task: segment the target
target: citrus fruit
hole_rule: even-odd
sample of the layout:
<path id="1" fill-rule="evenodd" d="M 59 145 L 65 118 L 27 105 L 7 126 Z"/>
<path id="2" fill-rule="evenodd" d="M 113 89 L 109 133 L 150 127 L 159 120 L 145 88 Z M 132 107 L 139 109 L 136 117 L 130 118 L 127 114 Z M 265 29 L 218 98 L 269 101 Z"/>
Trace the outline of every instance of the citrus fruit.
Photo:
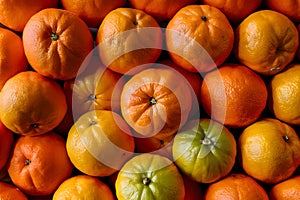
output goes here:
<path id="1" fill-rule="evenodd" d="M 34 71 L 26 71 L 17 74 L 8 80 L 5 84 L 0 93 L 0 117 L 4 125 L 15 133 L 26 135 L 36 135 L 45 133 L 56 127 L 61 121 L 66 113 L 67 107 L 65 95 L 59 84 L 53 80 L 45 77 Z"/>
<path id="2" fill-rule="evenodd" d="M 58 0 L 50 0 L 36 1 L 32 0 L 28 1 L 24 0 L 18 0 L 18 2 L 11 0 L 0 1 L 0 10 L 1 14 L 0 19 L 0 23 L 1 23 L 7 27 L 15 31 L 22 32 L 24 28 L 24 27 L 32 15 L 33 15 L 43 9 L 49 8 L 52 7 L 57 7 L 58 5 Z"/>
<path id="3" fill-rule="evenodd" d="M 270 118 L 264 118 L 252 124 L 246 128 L 244 130 L 240 136 L 238 142 L 239 159 L 242 167 L 247 174 L 264 183 L 273 184 L 285 180 L 291 176 L 299 165 L 300 161 L 300 141 L 294 129 L 290 126 L 276 119 Z"/>
<path id="4" fill-rule="evenodd" d="M 206 72 L 211 70 L 223 63 L 230 54 L 233 47 L 234 39 L 234 35 L 233 28 L 224 14 L 218 9 L 212 6 L 206 5 L 190 5 L 184 7 L 177 12 L 167 25 L 166 30 L 166 46 L 171 58 L 174 62 L 188 71 L 197 72 Z"/>
<path id="5" fill-rule="evenodd" d="M 77 15 L 90 27 L 98 28 L 102 21 L 105 16 L 111 11 L 119 7 L 121 7 L 125 5 L 126 0 L 117 0 L 106 2 L 108 1 L 100 0 L 96 0 L 85 2 L 86 1 L 76 0 L 61 0 L 61 2 L 63 9 L 70 11 Z"/>
<path id="6" fill-rule="evenodd" d="M 53 200 L 72 199 L 83 199 L 94 200 L 98 199 L 105 200 L 113 200 L 115 199 L 110 189 L 105 183 L 98 179 L 98 178 L 86 175 L 76 175 L 65 180 L 58 188 L 54 193 L 53 196 Z"/>
<path id="7" fill-rule="evenodd" d="M 284 69 L 293 59 L 297 50 L 299 37 L 297 29 L 293 22 L 286 16 L 273 10 L 261 10 L 253 13 L 248 16 L 240 23 L 235 32 L 236 38 L 234 50 L 234 53 L 238 61 L 259 73 L 265 75 L 273 75 Z"/>
<path id="8" fill-rule="evenodd" d="M 288 17 L 296 23 L 300 22 L 300 16 L 299 12 L 300 8 L 300 3 L 299 1 L 289 0 L 283 2 L 278 0 L 265 0 L 264 5 L 265 3 L 266 8 L 279 12 L 283 14 Z"/>
<path id="9" fill-rule="evenodd" d="M 27 62 L 24 51 L 23 44 L 21 39 L 18 35 L 13 32 L 9 30 L 4 28 L 0 28 L 0 47 L 1 45 L 0 53 L 1 57 L 0 64 L 1 75 L 0 76 L 0 91 L 6 81 L 13 76 L 18 73 L 24 71 L 28 69 Z"/>
<path id="10" fill-rule="evenodd" d="M 174 134 L 187 120 L 191 107 L 192 101 L 191 92 L 191 87 L 183 76 L 178 72 L 169 68 L 149 68 L 138 73 L 125 83 L 121 95 L 121 109 L 122 115 L 127 123 L 138 133 L 145 137 L 156 136 L 159 140 Z"/>
<path id="11" fill-rule="evenodd" d="M 14 141 L 13 132 L 6 128 L 0 120 L 0 171 L 4 169 L 9 158 L 11 149 Z"/>
<path id="12" fill-rule="evenodd" d="M 171 19 L 176 13 L 179 10 L 187 5 L 193 4 L 197 2 L 197 0 L 183 0 L 179 1 L 165 0 L 154 0 L 150 1 L 144 0 L 129 0 L 130 6 L 137 9 L 142 10 L 155 18 L 156 20 L 161 21 L 166 21 Z"/>
<path id="13" fill-rule="evenodd" d="M 181 130 L 175 136 L 172 149 L 173 154 L 173 158 L 176 164 L 181 171 L 193 180 L 202 183 L 211 183 L 227 175 L 231 170 L 235 162 L 236 152 L 236 142 L 230 130 L 219 123 L 203 117 L 202 119 L 194 120 L 190 122 Z"/>
<path id="14" fill-rule="evenodd" d="M 206 200 L 220 200 L 218 199 L 227 200 L 240 199 L 240 200 L 244 199 L 259 200 L 267 200 L 269 199 L 267 194 L 263 187 L 257 183 L 254 179 L 244 174 L 239 174 L 235 173 L 229 175 L 223 179 L 209 185 L 205 193 L 204 198 Z"/>
<path id="15" fill-rule="evenodd" d="M 256 0 L 252 1 L 242 0 L 237 1 L 235 0 L 220 0 L 216 1 L 212 0 L 200 0 L 200 3 L 208 5 L 213 6 L 221 10 L 232 24 L 236 24 L 243 20 L 245 18 L 250 14 L 257 10 L 261 4 L 262 0 Z"/>
<path id="16" fill-rule="evenodd" d="M 217 70 L 211 71 L 204 76 L 203 83 L 201 89 L 201 101 L 203 108 L 211 117 L 227 126 L 236 128 L 240 127 L 244 127 L 254 122 L 260 117 L 266 106 L 267 100 L 267 88 L 262 78 L 257 74 L 245 66 L 238 64 L 228 64 L 226 63 Z"/>
<path id="17" fill-rule="evenodd" d="M 127 161 L 118 174 L 115 185 L 116 191 L 116 195 L 119 200 L 137 200 L 141 199 L 154 200 L 162 200 L 169 199 L 180 200 L 184 200 L 185 192 L 183 179 L 180 173 L 175 165 L 168 158 L 158 155 L 145 153 L 136 156 Z"/>
<path id="18" fill-rule="evenodd" d="M 125 121 L 116 113 L 106 110 L 93 110 L 82 115 L 74 124 L 69 131 L 66 144 L 68 154 L 74 166 L 83 173 L 93 176 L 108 176 L 118 171 L 127 160 L 133 155 L 134 147 L 134 141 L 129 128 Z"/>
<path id="19" fill-rule="evenodd" d="M 20 136 L 16 141 L 16 143 L 12 151 L 12 156 L 8 164 L 8 172 L 13 183 L 25 193 L 31 195 L 48 195 L 53 193 L 64 180 L 70 176 L 73 168 L 73 166 L 68 157 L 63 137 L 54 132 L 49 132 L 45 134 L 37 136 Z"/>
<path id="20" fill-rule="evenodd" d="M 269 83 L 269 100 L 268 104 L 270 109 L 277 119 L 279 119 L 287 123 L 292 124 L 300 125 L 300 111 L 299 113 L 300 105 L 299 101 L 300 97 L 300 91 L 299 93 L 300 85 L 300 64 L 293 63 L 287 67 L 287 69 L 273 76 Z"/>
<path id="21" fill-rule="evenodd" d="M 129 8 L 117 8 L 106 15 L 101 24 L 97 32 L 96 41 L 98 45 L 99 54 L 104 65 L 108 66 L 109 69 L 122 74 L 128 74 L 132 75 L 143 69 L 157 60 L 161 53 L 162 43 L 162 31 L 156 20 L 151 16 L 140 10 Z"/>
<path id="22" fill-rule="evenodd" d="M 13 185 L 8 183 L 0 182 L 0 199 L 3 200 L 28 200 L 28 198 L 26 196 L 20 189 Z"/>
<path id="23" fill-rule="evenodd" d="M 93 40 L 92 35 L 86 24 L 76 15 L 68 11 L 56 8 L 49 8 L 40 11 L 30 18 L 23 31 L 23 42 L 26 58 L 27 56 L 28 61 L 32 68 L 42 75 L 56 79 L 65 80 L 75 78 L 77 74 L 84 70 L 81 65 L 93 48 Z"/>
<path id="24" fill-rule="evenodd" d="M 293 200 L 299 200 L 300 194 L 300 176 L 295 176 L 276 184 L 272 186 L 269 193 L 270 199 L 271 200 L 282 200 L 286 199 Z"/>

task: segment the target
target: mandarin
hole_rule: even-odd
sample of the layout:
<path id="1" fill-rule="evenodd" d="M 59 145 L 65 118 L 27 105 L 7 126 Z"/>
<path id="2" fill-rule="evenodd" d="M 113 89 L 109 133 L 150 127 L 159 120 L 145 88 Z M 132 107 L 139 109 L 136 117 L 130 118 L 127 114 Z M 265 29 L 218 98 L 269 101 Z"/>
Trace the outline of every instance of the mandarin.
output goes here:
<path id="1" fill-rule="evenodd" d="M 293 200 L 299 200 L 300 198 L 300 177 L 299 175 L 290 178 L 277 184 L 273 185 L 269 192 L 270 200 L 286 200 L 284 199 Z"/>
<path id="2" fill-rule="evenodd" d="M 264 3 L 266 6 L 266 7 L 270 9 L 281 13 L 290 18 L 293 22 L 297 23 L 300 22 L 300 1 L 296 0 L 285 0 L 284 2 L 279 0 L 265 0 Z"/>
<path id="3" fill-rule="evenodd" d="M 14 141 L 13 132 L 8 129 L 8 128 L 4 126 L 2 122 L 0 120 L 0 172 L 2 172 L 2 170 L 5 170 L 5 167 L 10 155 L 10 150 L 11 152 L 12 146 Z M 1 179 L 1 174 L 0 177 Z"/>
<path id="4" fill-rule="evenodd" d="M 1 182 L 0 183 L 0 199 L 3 200 L 28 200 L 28 199 L 24 193 L 18 188 L 12 184 Z"/>

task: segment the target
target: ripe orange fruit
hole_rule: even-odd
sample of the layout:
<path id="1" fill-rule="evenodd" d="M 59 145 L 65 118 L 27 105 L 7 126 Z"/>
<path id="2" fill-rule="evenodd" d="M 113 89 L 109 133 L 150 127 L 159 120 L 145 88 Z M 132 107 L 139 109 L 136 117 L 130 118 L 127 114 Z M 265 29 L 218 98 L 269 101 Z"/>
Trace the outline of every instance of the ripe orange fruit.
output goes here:
<path id="1" fill-rule="evenodd" d="M 290 177 L 294 172 L 300 163 L 300 141 L 294 129 L 290 126 L 276 119 L 266 118 L 267 119 L 262 119 L 252 124 L 245 129 L 240 136 L 238 142 L 238 147 L 240 158 L 240 163 L 245 172 L 249 175 L 260 181 L 271 184 L 277 183 Z"/>
<path id="2" fill-rule="evenodd" d="M 54 80 L 45 77 L 33 71 L 25 71 L 17 74 L 8 80 L 5 84 L 0 93 L 0 113 L 1 120 L 6 127 L 16 133 L 24 135 L 36 135 L 45 133 L 56 127 L 62 121 L 67 109 L 66 99 L 62 89 Z"/>
<path id="3" fill-rule="evenodd" d="M 32 67 L 35 70 L 42 75 L 57 79 L 65 80 L 75 78 L 77 74 L 84 70 L 81 66 L 82 63 L 87 56 L 93 49 L 93 40 L 92 35 L 86 24 L 76 15 L 68 11 L 55 8 L 49 8 L 41 11 L 32 16 L 26 25 L 23 32 L 23 41 L 25 53 L 29 63 Z"/>
<path id="4" fill-rule="evenodd" d="M 31 195 L 48 195 L 54 192 L 63 181 L 70 176 L 73 168 L 73 166 L 68 157 L 65 145 L 65 140 L 61 136 L 54 132 L 49 132 L 42 135 L 32 137 L 30 136 L 20 136 L 16 141 L 16 143 L 12 152 L 12 156 L 8 165 L 8 171 L 13 183 L 21 189 L 25 193 Z"/>
<path id="5" fill-rule="evenodd" d="M 271 189 L 269 193 L 270 199 L 271 200 L 282 200 L 286 199 L 293 200 L 299 200 L 300 196 L 300 176 L 294 176 L 282 182 L 275 184 Z"/>
<path id="6" fill-rule="evenodd" d="M 28 200 L 28 199 L 24 193 L 15 186 L 11 184 L 2 182 L 0 182 L 0 199 L 3 200 Z"/>
<path id="7" fill-rule="evenodd" d="M 216 1 L 212 0 L 200 0 L 201 5 L 202 4 L 206 4 L 212 6 L 213 6 L 219 9 L 224 13 L 231 23 L 238 23 L 248 16 L 250 14 L 257 10 L 261 4 L 262 0 L 256 0 L 252 1 L 242 0 L 237 1 L 235 0 L 220 0 Z"/>
<path id="8" fill-rule="evenodd" d="M 264 3 L 266 7 L 270 9 L 281 13 L 288 17 L 296 23 L 300 22 L 300 15 L 299 11 L 300 7 L 300 2 L 296 0 L 288 0 L 283 2 L 278 0 L 266 0 Z"/>
<path id="9" fill-rule="evenodd" d="M 108 66 L 113 71 L 123 74 L 134 74 L 148 66 L 150 64 L 155 62 L 160 55 L 162 47 L 162 31 L 156 20 L 151 16 L 140 10 L 129 8 L 118 8 L 108 13 L 103 20 L 98 30 L 96 40 L 98 46 L 99 54 L 104 65 Z"/>
<path id="10" fill-rule="evenodd" d="M 152 16 L 157 20 L 160 21 L 166 21 L 171 19 L 177 12 L 177 11 L 186 6 L 197 2 L 197 0 L 183 0 L 179 1 L 165 0 L 154 0 L 150 1 L 144 0 L 129 0 L 131 7 L 141 10 L 142 10 Z"/>
<path id="11" fill-rule="evenodd" d="M 205 75 L 201 89 L 201 95 L 202 105 L 204 109 L 211 117 L 229 127 L 244 127 L 256 121 L 261 115 L 266 106 L 267 98 L 267 88 L 262 78 L 250 69 L 242 65 L 236 64 L 225 64 L 218 69 L 210 72 Z"/>
<path id="12" fill-rule="evenodd" d="M 231 132 L 221 124 L 206 118 L 202 118 L 201 120 L 195 120 L 190 122 L 175 136 L 172 149 L 173 154 L 173 158 L 176 164 L 181 171 L 193 180 L 202 183 L 210 183 L 216 181 L 225 176 L 231 171 L 235 162 L 236 152 L 236 142 Z"/>
<path id="13" fill-rule="evenodd" d="M 257 72 L 266 75 L 273 75 L 284 69 L 293 59 L 297 50 L 299 37 L 297 29 L 293 22 L 286 16 L 275 11 L 269 10 L 261 10 L 256 12 L 255 12 L 245 18 L 239 25 L 236 30 L 236 38 L 234 50 L 235 56 L 240 62 Z"/>
<path id="14" fill-rule="evenodd" d="M 234 173 L 217 182 L 210 184 L 207 189 L 205 193 L 204 198 L 206 200 L 229 200 L 238 199 L 243 200 L 241 199 L 262 200 L 267 200 L 269 199 L 267 194 L 263 187 L 256 182 L 255 180 L 248 176 L 247 175 Z"/>
<path id="15" fill-rule="evenodd" d="M 72 199 L 84 199 L 91 200 L 95 199 L 108 200 L 113 200 L 115 199 L 113 194 L 109 187 L 103 182 L 95 177 L 90 176 L 86 175 L 76 175 L 65 180 L 58 188 L 54 193 L 53 196 L 53 200 Z"/>
<path id="16" fill-rule="evenodd" d="M 0 53 L 1 57 L 0 64 L 0 68 L 1 72 L 0 77 L 0 90 L 1 90 L 5 82 L 10 78 L 19 72 L 27 70 L 28 66 L 27 65 L 27 60 L 25 56 L 23 45 L 21 38 L 16 34 L 13 32 L 9 30 L 4 28 L 0 28 L 0 47 L 1 45 Z"/>
<path id="17" fill-rule="evenodd" d="M 7 162 L 10 155 L 10 151 L 12 147 L 14 140 L 13 133 L 3 125 L 3 124 L 0 120 L 0 173 L 5 167 Z"/>
<path id="18" fill-rule="evenodd" d="M 78 16 L 90 27 L 98 28 L 102 21 L 105 16 L 111 11 L 119 7 L 121 7 L 125 5 L 126 0 L 117 0 L 106 2 L 108 1 L 100 0 L 96 0 L 85 2 L 86 1 L 76 0 L 61 0 L 61 2 L 63 9 L 67 10 L 72 12 Z"/>
<path id="19" fill-rule="evenodd" d="M 185 192 L 184 184 L 183 179 L 180 173 L 175 165 L 167 158 L 159 155 L 153 154 L 148 154 L 146 153 L 135 156 L 125 163 L 118 174 L 115 185 L 116 191 L 116 195 L 118 200 L 127 200 L 150 199 L 165 199 L 184 200 Z"/>
<path id="20" fill-rule="evenodd" d="M 153 136 L 160 139 L 173 135 L 187 120 L 191 107 L 192 101 L 191 103 L 192 98 L 190 93 L 191 89 L 185 78 L 178 72 L 169 68 L 150 68 L 138 73 L 125 83 L 121 95 L 121 109 L 122 115 L 127 123 L 138 133 L 145 137 L 149 137 Z"/>
<path id="21" fill-rule="evenodd" d="M 74 166 L 83 173 L 93 176 L 108 176 L 118 171 L 127 160 L 133 155 L 134 147 L 134 141 L 129 128 L 125 121 L 121 117 L 121 116 L 111 111 L 105 110 L 93 110 L 95 111 L 90 111 L 82 115 L 74 124 L 70 130 L 67 139 L 66 145 L 68 154 Z"/>
<path id="22" fill-rule="evenodd" d="M 179 10 L 166 26 L 166 42 L 167 48 L 173 61 L 188 71 L 197 72 L 207 72 L 222 64 L 229 55 L 232 49 L 234 40 L 234 35 L 233 28 L 224 14 L 218 9 L 212 6 L 206 5 L 189 5 Z"/>
<path id="23" fill-rule="evenodd" d="M 32 0 L 28 1 L 24 0 L 18 0 L 18 2 L 12 1 L 1 1 L 0 4 L 0 23 L 1 23 L 7 27 L 16 31 L 21 32 L 23 31 L 24 27 L 30 18 L 32 16 L 36 13 L 43 9 L 53 7 L 57 7 L 58 5 L 58 0 L 50 0 L 36 1 Z"/>
<path id="24" fill-rule="evenodd" d="M 285 70 L 277 74 L 270 80 L 269 85 L 269 107 L 272 112 L 275 116 L 277 118 L 287 123 L 291 124 L 300 125 L 300 101 L 299 103 L 300 95 L 300 64 L 294 63 L 290 65 Z"/>

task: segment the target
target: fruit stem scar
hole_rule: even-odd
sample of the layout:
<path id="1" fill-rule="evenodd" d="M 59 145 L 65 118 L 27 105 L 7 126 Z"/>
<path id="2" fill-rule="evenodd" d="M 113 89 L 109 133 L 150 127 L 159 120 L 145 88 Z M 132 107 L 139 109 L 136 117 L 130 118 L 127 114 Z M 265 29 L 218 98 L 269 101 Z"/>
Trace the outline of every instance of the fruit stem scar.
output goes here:
<path id="1" fill-rule="evenodd" d="M 88 97 L 88 99 L 92 101 L 96 100 L 96 95 L 94 94 L 90 94 Z"/>
<path id="2" fill-rule="evenodd" d="M 135 21 L 133 23 L 135 26 L 139 24 L 137 23 L 139 22 Z"/>
<path id="3" fill-rule="evenodd" d="M 142 180 L 144 185 L 149 185 L 151 181 L 151 179 L 147 177 L 144 177 L 143 180 Z"/>
<path id="4" fill-rule="evenodd" d="M 289 137 L 286 135 L 284 136 L 283 137 L 284 141 L 287 142 L 289 141 Z"/>
<path id="5" fill-rule="evenodd" d="M 29 165 L 31 162 L 31 160 L 30 159 L 26 159 L 25 161 L 25 165 Z"/>
<path id="6" fill-rule="evenodd" d="M 32 128 L 38 128 L 38 124 L 34 123 L 30 125 Z"/>
<path id="7" fill-rule="evenodd" d="M 207 21 L 207 17 L 205 16 L 201 16 L 201 18 L 203 21 Z"/>
<path id="8" fill-rule="evenodd" d="M 153 97 L 152 96 L 149 100 L 151 105 L 155 105 L 157 102 L 155 98 Z"/>
<path id="9" fill-rule="evenodd" d="M 206 137 L 202 140 L 201 139 L 201 143 L 204 145 L 212 145 L 213 142 L 211 141 L 212 140 Z"/>
<path id="10" fill-rule="evenodd" d="M 91 121 L 90 126 L 92 126 L 98 123 L 94 121 Z"/>
<path id="11" fill-rule="evenodd" d="M 50 38 L 52 38 L 50 39 L 54 41 L 58 40 L 59 36 L 55 33 L 51 33 Z"/>

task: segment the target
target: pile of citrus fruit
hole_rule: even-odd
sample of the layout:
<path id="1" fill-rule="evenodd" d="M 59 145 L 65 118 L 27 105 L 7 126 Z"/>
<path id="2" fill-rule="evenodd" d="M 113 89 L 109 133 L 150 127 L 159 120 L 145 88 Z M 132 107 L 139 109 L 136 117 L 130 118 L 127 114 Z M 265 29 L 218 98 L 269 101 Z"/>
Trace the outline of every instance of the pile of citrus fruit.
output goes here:
<path id="1" fill-rule="evenodd" d="M 65 200 L 69 199 L 142 200 L 220 200 L 225 199 L 248 200 L 295 200 L 300 198 L 300 74 L 300 1 L 255 0 L 251 1 L 243 0 L 115 0 L 111 1 L 99 0 L 60 0 L 26 1 L 1 0 L 0 5 L 0 200 L 42 199 Z"/>

